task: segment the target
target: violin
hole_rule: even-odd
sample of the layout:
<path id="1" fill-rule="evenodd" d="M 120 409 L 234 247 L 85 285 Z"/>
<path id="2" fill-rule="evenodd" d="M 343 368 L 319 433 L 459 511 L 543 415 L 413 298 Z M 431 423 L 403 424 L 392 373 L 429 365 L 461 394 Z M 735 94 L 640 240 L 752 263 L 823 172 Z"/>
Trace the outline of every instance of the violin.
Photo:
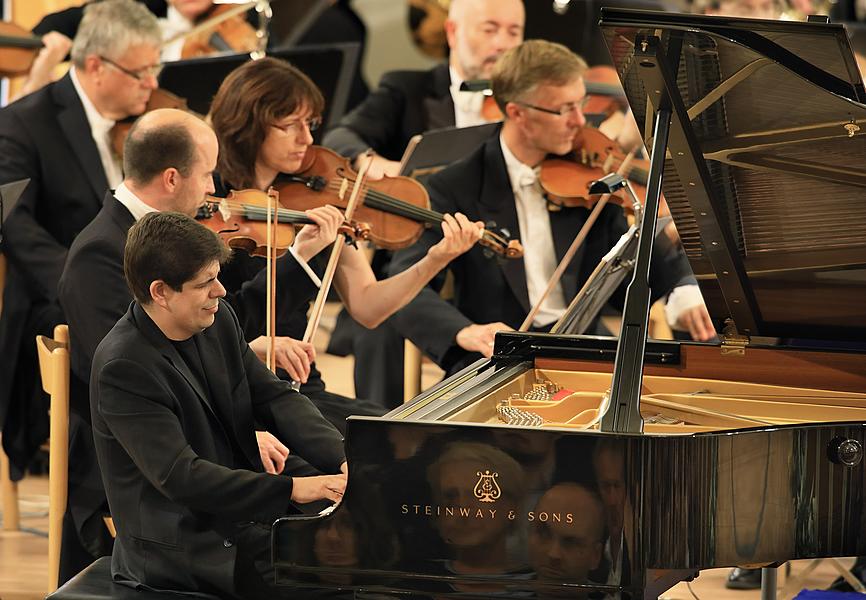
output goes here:
<path id="1" fill-rule="evenodd" d="M 264 192 L 253 189 L 230 192 L 226 199 L 210 197 L 199 210 L 197 217 L 199 222 L 218 234 L 228 247 L 241 250 L 252 256 L 267 257 L 268 224 L 268 196 L 276 206 L 279 199 L 275 191 Z M 274 238 L 272 242 L 277 257 L 283 256 L 294 241 L 295 227 L 316 223 L 303 212 L 279 207 L 276 212 L 276 221 Z M 369 227 L 355 222 L 344 222 L 338 231 L 352 241 L 369 239 Z"/>
<path id="2" fill-rule="evenodd" d="M 13 23 L 5 21 L 0 21 L 0 77 L 11 77 L 25 75 L 29 72 L 38 53 L 43 46 L 42 40 L 25 29 Z"/>
<path id="3" fill-rule="evenodd" d="M 425 228 L 442 222 L 445 215 L 429 209 L 429 198 L 424 187 L 414 179 L 400 176 L 365 182 L 353 217 L 369 226 L 369 239 L 381 248 L 394 250 L 406 247 L 417 241 Z M 298 210 L 305 210 L 328 204 L 343 208 L 347 206 L 348 196 L 357 175 L 347 159 L 328 149 L 318 146 L 309 146 L 298 174 L 281 176 L 275 183 L 283 206 Z M 524 251 L 518 240 L 510 240 L 499 233 L 485 229 L 479 243 L 505 258 L 520 258 Z"/>
<path id="4" fill-rule="evenodd" d="M 588 126 L 582 128 L 575 137 L 572 152 L 564 156 L 552 156 L 542 161 L 539 181 L 547 199 L 549 211 L 564 208 L 578 207 L 591 208 L 598 198 L 589 196 L 588 191 L 593 182 L 619 169 L 628 156 L 610 139 L 597 129 Z M 646 196 L 646 186 L 649 168 L 649 160 L 632 158 L 626 171 L 622 175 L 629 180 L 635 193 L 642 202 Z M 632 201 L 623 189 L 612 195 L 611 201 L 618 203 L 627 211 L 631 211 Z"/>
<path id="5" fill-rule="evenodd" d="M 145 108 L 145 113 L 157 109 L 172 108 L 190 112 L 185 99 L 175 95 L 161 88 L 156 88 L 152 92 Z M 109 132 L 112 152 L 119 158 L 123 159 L 123 149 L 126 138 L 130 129 L 138 116 L 131 116 L 116 123 Z"/>
<path id="6" fill-rule="evenodd" d="M 197 25 L 187 36 L 181 51 L 181 58 L 186 59 L 212 55 L 218 53 L 232 52 L 239 53 L 250 53 L 259 49 L 260 41 L 257 31 L 246 21 L 245 12 L 254 6 L 255 1 L 241 5 L 223 4 L 215 5 L 200 18 Z"/>
<path id="7" fill-rule="evenodd" d="M 583 112 L 588 121 L 595 124 L 599 124 L 619 111 L 626 112 L 629 108 L 626 96 L 616 71 L 612 66 L 600 65 L 588 68 L 583 76 L 587 91 L 587 96 L 583 108 Z"/>

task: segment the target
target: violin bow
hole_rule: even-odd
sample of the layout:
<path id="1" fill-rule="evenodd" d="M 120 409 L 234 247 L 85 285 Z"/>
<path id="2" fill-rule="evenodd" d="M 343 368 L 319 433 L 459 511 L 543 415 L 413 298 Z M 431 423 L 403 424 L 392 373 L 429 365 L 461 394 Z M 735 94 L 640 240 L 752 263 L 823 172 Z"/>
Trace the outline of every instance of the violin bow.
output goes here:
<path id="1" fill-rule="evenodd" d="M 267 250 L 266 267 L 267 271 L 266 328 L 266 333 L 268 340 L 266 355 L 266 365 L 272 372 L 276 371 L 275 341 L 276 337 L 276 289 L 277 285 L 276 276 L 276 227 L 279 220 L 275 217 L 280 193 L 271 186 L 267 192 L 268 201 L 267 206 L 267 220 L 266 224 L 267 234 Z"/>
<path id="2" fill-rule="evenodd" d="M 331 252 L 318 294 L 310 313 L 303 339 L 304 342 L 311 343 L 314 337 L 320 322 L 324 307 L 344 244 L 338 235 Z M 369 167 L 372 162 L 372 154 L 368 152 L 359 170 L 344 213 L 344 219 L 349 222 L 352 218 L 356 207 L 361 197 L 360 193 Z M 292 382 L 295 389 L 299 388 L 299 382 Z"/>
<path id="3" fill-rule="evenodd" d="M 527 332 L 542 305 L 553 289 L 559 282 L 563 273 L 584 241 L 600 213 L 610 198 L 611 194 L 603 194 L 593 208 L 590 214 L 556 268 L 549 281 L 546 288 L 517 331 Z M 617 170 L 618 174 L 622 175 L 628 171 L 635 152 L 631 152 L 624 159 Z"/>

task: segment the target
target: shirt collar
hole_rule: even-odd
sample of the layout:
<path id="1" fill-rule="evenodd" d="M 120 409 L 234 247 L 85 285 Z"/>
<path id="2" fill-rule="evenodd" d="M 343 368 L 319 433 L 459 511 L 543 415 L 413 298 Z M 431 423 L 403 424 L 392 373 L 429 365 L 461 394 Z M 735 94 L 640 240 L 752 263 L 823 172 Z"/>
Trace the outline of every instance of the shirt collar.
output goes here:
<path id="1" fill-rule="evenodd" d="M 508 147 L 501 132 L 499 138 L 501 148 L 509 178 L 513 192 L 521 188 L 524 181 L 530 178 L 537 179 L 540 168 L 538 167 L 533 168 L 519 160 Z"/>
<path id="2" fill-rule="evenodd" d="M 114 192 L 114 197 L 129 210 L 133 217 L 137 221 L 145 215 L 151 212 L 157 212 L 157 210 L 144 202 L 139 198 L 122 182 L 118 186 Z"/>
<path id="3" fill-rule="evenodd" d="M 101 133 L 102 134 L 106 133 L 115 125 L 116 121 L 107 118 L 101 115 L 92 102 L 83 88 L 77 76 L 77 69 L 73 66 L 70 70 L 70 77 L 74 87 L 82 103 L 87 119 L 92 131 Z"/>
<path id="4" fill-rule="evenodd" d="M 453 66 L 449 65 L 450 88 L 453 92 L 460 91 L 460 87 L 464 80 L 458 75 L 456 70 Z"/>

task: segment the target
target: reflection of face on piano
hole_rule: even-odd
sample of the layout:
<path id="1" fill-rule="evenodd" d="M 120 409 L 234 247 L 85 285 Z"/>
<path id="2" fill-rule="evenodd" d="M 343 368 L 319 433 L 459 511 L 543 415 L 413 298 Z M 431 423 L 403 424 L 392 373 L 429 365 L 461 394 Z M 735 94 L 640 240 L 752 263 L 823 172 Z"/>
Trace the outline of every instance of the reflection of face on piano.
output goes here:
<path id="1" fill-rule="evenodd" d="M 509 512 L 519 513 L 521 499 L 525 493 L 523 469 L 515 460 L 492 445 L 473 442 L 459 442 L 448 445 L 427 471 L 433 504 L 443 509 L 439 517 L 434 516 L 434 523 L 443 541 L 451 547 L 455 555 L 455 567 L 459 569 L 461 564 L 501 569 L 509 567 L 511 563 L 505 555 L 507 534 L 515 528 L 516 521 L 508 518 Z M 485 502 L 476 496 L 475 490 L 480 478 L 479 473 L 496 473 L 497 494 L 493 502 Z M 455 508 L 455 515 L 445 515 L 445 507 Z M 459 516 L 459 508 L 468 509 L 468 516 Z"/>
<path id="2" fill-rule="evenodd" d="M 319 564 L 328 566 L 349 568 L 358 566 L 358 557 L 356 543 L 356 534 L 348 507 L 343 506 L 329 518 L 324 520 L 320 527 L 316 530 L 313 547 L 315 556 Z"/>
<path id="3" fill-rule="evenodd" d="M 542 496 L 534 510 L 535 518 L 531 524 L 528 543 L 531 567 L 537 572 L 538 581 L 580 583 L 586 582 L 588 573 L 599 565 L 603 549 L 602 539 L 604 526 L 604 518 L 601 503 L 595 494 L 583 486 L 571 483 L 554 486 Z M 561 515 L 560 519 L 554 519 L 552 515 Z M 574 591 L 568 591 L 568 595 L 573 595 Z M 570 514 L 571 520 L 565 517 Z"/>
<path id="4" fill-rule="evenodd" d="M 625 493 L 624 462 L 622 453 L 617 449 L 609 447 L 597 448 L 594 457 L 593 462 L 600 494 L 605 510 L 610 538 L 617 538 L 622 531 L 626 498 Z"/>

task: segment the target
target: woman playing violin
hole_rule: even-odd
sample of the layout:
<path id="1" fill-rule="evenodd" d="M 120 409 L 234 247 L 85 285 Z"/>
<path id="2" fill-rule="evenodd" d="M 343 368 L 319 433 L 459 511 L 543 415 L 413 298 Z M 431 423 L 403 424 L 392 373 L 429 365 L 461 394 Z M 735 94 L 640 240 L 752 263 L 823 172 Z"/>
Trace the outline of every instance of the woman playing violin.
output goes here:
<path id="1" fill-rule="evenodd" d="M 250 188 L 265 190 L 284 176 L 298 171 L 313 140 L 311 131 L 317 128 L 324 103 L 321 93 L 303 73 L 283 61 L 267 58 L 240 66 L 223 83 L 212 104 L 211 119 L 220 144 L 218 170 L 224 190 Z M 335 287 L 352 316 L 366 327 L 374 327 L 411 299 L 438 272 L 454 258 L 467 250 L 481 237 L 482 224 L 470 222 L 464 215 L 447 216 L 441 227 L 441 241 L 433 245 L 413 270 L 378 282 L 362 252 L 353 247 L 346 247 L 339 261 L 334 280 Z M 343 222 L 343 214 L 333 206 L 324 205 L 307 212 L 318 225 L 301 228 L 291 250 L 299 260 L 312 262 L 311 276 L 315 276 L 322 250 L 334 242 L 338 225 Z M 314 352 L 310 345 L 300 342 L 306 355 L 296 367 L 302 371 L 302 392 L 311 397 L 325 412 L 332 404 L 348 402 L 347 400 L 324 391 L 324 385 L 313 365 Z M 300 337 L 305 324 L 305 310 L 277 317 L 277 334 Z M 261 261 L 236 266 L 229 269 L 252 270 L 261 268 Z"/>

